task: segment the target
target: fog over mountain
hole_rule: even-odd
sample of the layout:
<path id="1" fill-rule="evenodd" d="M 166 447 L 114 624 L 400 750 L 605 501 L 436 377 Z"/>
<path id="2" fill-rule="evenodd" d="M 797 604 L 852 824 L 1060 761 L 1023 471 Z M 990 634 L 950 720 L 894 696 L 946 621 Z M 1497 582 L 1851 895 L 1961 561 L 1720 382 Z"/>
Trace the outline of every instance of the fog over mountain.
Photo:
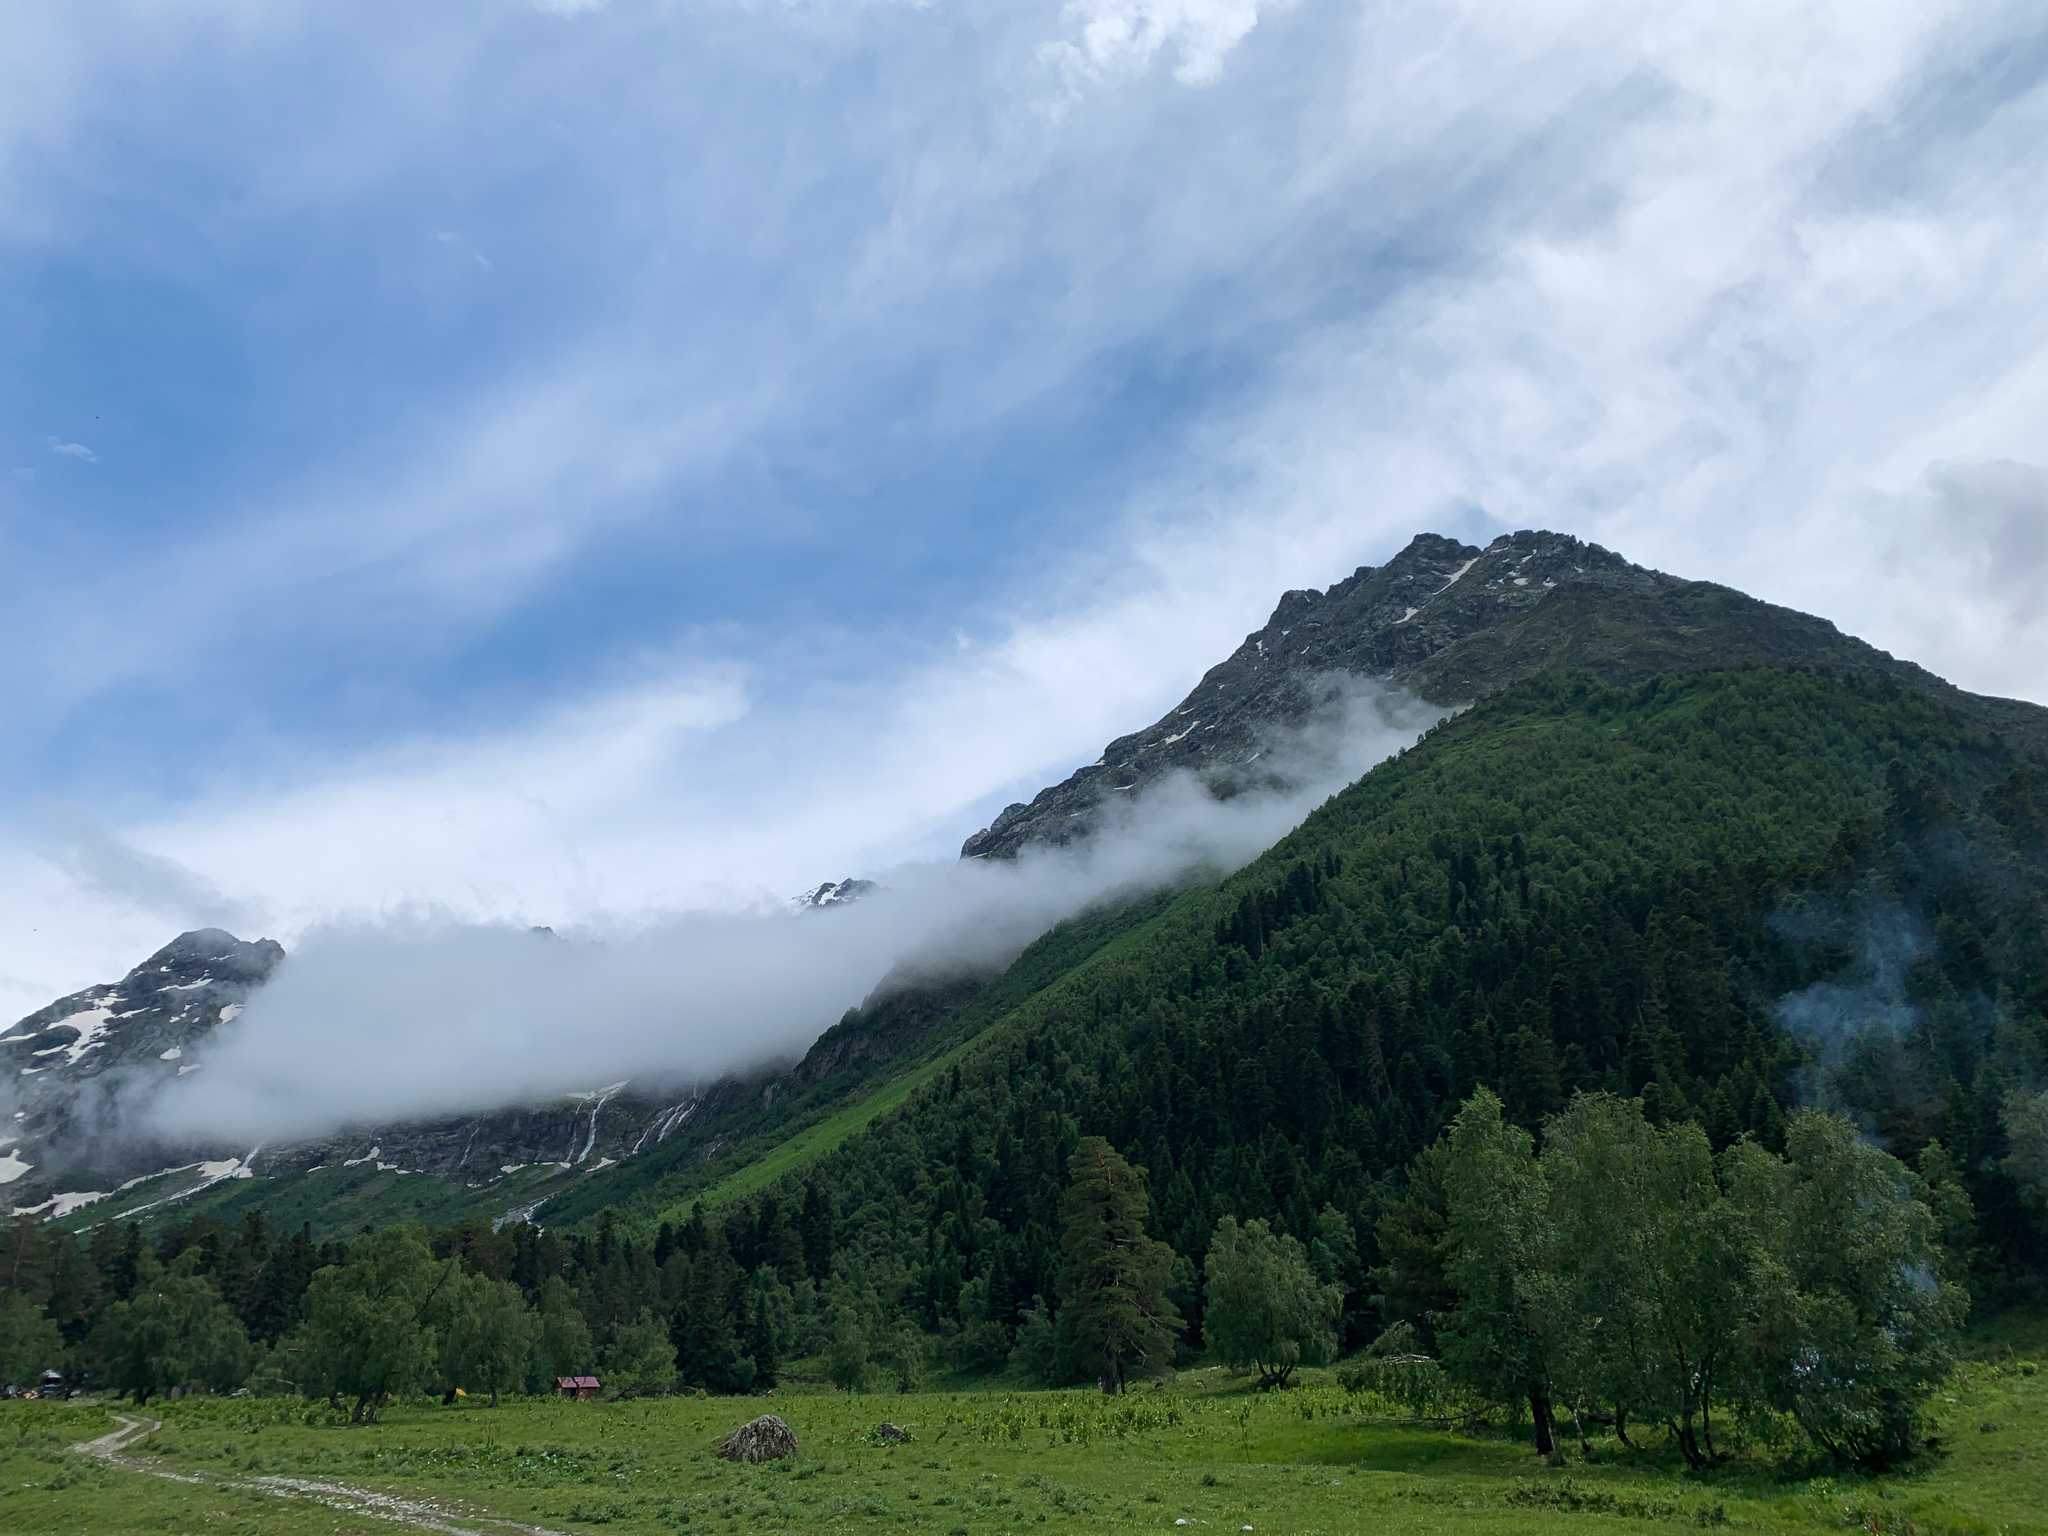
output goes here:
<path id="1" fill-rule="evenodd" d="M 1541 525 L 1816 614 L 1977 691 L 2048 699 L 2048 410 L 2048 181 L 2039 174 L 2048 64 L 2037 3 L 1689 6 L 1553 0 L 1513 8 L 1207 0 L 1023 0 L 1004 6 L 655 3 L 108 4 L 19 8 L 0 67 L 0 266 L 19 295 L 0 372 L 0 690 L 0 999 L 14 1016 L 121 973 L 176 932 L 214 926 L 294 944 L 321 925 L 426 908 L 465 922 L 628 930 L 944 854 L 1177 698 L 1289 591 L 1389 557 L 1420 527 L 1475 543 Z"/>
<path id="2" fill-rule="evenodd" d="M 698 914 L 618 932 L 557 933 L 458 922 L 424 912 L 314 930 L 206 1050 L 204 1069 L 168 1084 L 155 1104 L 155 1127 L 166 1136 L 276 1140 L 362 1125 L 519 1103 L 620 1080 L 681 1084 L 799 1057 L 825 1026 L 881 984 L 997 971 L 1050 926 L 1100 901 L 1171 883 L 1196 870 L 1227 872 L 1256 856 L 1337 788 L 1416 739 L 1445 709 L 1350 678 L 1330 677 L 1309 717 L 1263 739 L 1260 784 L 1220 801 L 1188 771 L 1164 775 L 1073 847 L 1032 847 L 1016 858 L 908 864 L 873 874 L 881 888 L 825 911 Z"/>

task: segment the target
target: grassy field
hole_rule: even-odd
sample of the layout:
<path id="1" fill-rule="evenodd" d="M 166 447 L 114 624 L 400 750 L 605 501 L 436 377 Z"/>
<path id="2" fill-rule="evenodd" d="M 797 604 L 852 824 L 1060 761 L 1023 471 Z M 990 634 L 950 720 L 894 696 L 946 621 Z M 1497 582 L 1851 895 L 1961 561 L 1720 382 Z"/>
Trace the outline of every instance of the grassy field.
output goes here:
<path id="1" fill-rule="evenodd" d="M 1755 1445 L 1713 1475 L 1687 1475 L 1672 1454 L 1596 1441 L 1590 1465 L 1574 1445 L 1566 1468 L 1548 1468 L 1507 1432 L 1455 1433 L 1377 1417 L 1326 1378 L 1283 1394 L 1255 1394 L 1221 1371 L 1198 1371 L 1117 1402 L 1092 1393 L 781 1394 L 774 1401 L 694 1398 L 577 1404 L 548 1400 L 392 1404 L 379 1426 L 350 1429 L 322 1405 L 294 1399 L 183 1400 L 149 1410 L 164 1426 L 113 1463 L 68 1448 L 114 1429 L 115 1403 L 0 1403 L 0 1529 L 10 1533 L 91 1532 L 355 1533 L 399 1528 L 637 1533 L 894 1531 L 976 1536 L 1032 1531 L 1388 1532 L 1408 1536 L 1599 1536 L 1721 1528 L 1797 1533 L 1862 1529 L 1879 1536 L 2048 1536 L 2048 1379 L 2039 1327 L 1983 1346 L 1937 1401 L 1941 1445 L 1912 1468 L 1876 1479 L 1832 1474 Z M 712 1440 L 758 1411 L 780 1412 L 804 1443 L 800 1460 L 753 1468 L 712 1457 Z M 886 1419 L 912 1436 L 893 1446 L 875 1434 Z"/>

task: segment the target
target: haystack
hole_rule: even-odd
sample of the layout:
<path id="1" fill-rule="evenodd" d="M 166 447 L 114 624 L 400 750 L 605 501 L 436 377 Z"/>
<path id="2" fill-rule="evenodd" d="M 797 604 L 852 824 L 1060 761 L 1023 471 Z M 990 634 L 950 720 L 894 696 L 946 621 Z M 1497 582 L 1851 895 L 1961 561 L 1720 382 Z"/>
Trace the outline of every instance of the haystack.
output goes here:
<path id="1" fill-rule="evenodd" d="M 764 1415 L 734 1430 L 716 1445 L 713 1453 L 721 1458 L 740 1462 L 757 1463 L 801 1454 L 797 1438 L 782 1419 L 775 1415 Z"/>

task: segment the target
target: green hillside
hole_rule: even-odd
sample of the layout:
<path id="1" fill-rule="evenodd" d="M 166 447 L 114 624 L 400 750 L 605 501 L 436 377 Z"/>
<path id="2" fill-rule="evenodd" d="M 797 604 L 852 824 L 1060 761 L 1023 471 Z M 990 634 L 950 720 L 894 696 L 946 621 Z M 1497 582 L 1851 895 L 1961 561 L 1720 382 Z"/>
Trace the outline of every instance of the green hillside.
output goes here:
<path id="1" fill-rule="evenodd" d="M 419 1223 L 432 1254 L 514 1287 L 544 1329 L 526 1377 L 588 1365 L 716 1392 L 759 1390 L 790 1364 L 913 1385 L 936 1370 L 1058 1383 L 1072 1373 L 1054 1329 L 1067 1162 L 1083 1137 L 1102 1137 L 1147 1174 L 1150 1235 L 1168 1244 L 1183 1359 L 1200 1359 L 1211 1238 L 1226 1216 L 1297 1240 L 1341 1298 L 1340 1339 L 1354 1350 L 1398 1320 L 1429 1326 L 1444 1297 L 1413 1253 L 1379 1251 L 1431 1218 L 1422 1155 L 1481 1086 L 1533 1131 L 1584 1090 L 1640 1102 L 1652 1124 L 1696 1123 L 1716 1150 L 1747 1140 L 1775 1152 L 1800 1106 L 1835 1108 L 1921 1176 L 1910 1198 L 1938 1228 L 1939 1278 L 1965 1280 L 1981 1315 L 2041 1291 L 2048 1266 L 2048 767 L 1943 701 L 1884 677 L 1759 666 L 1613 685 L 1589 673 L 1548 674 L 1505 688 L 1328 801 L 1268 853 L 1233 876 L 1085 915 L 1039 940 L 1004 977 L 912 1016 L 884 1001 L 840 1024 L 777 1094 L 758 1094 L 719 1155 L 592 1175 L 534 1168 L 490 1188 L 492 1205 L 547 1197 L 547 1226 L 481 1221 L 454 1186 L 356 1169 L 216 1185 L 151 1234 L 105 1222 L 85 1241 L 17 1222 L 0 1259 L 90 1370 L 99 1321 L 153 1263 L 207 1280 L 283 1380 L 294 1380 L 300 1298 L 316 1263 L 338 1263 L 350 1224 Z"/>
<path id="2" fill-rule="evenodd" d="M 2043 1242 L 2001 1164 L 2000 1100 L 2012 1083 L 2041 1081 L 2048 1058 L 2042 901 L 2048 773 L 1939 704 L 1883 681 L 1760 667 L 1617 689 L 1585 677 L 1538 678 L 1479 706 L 1328 803 L 1279 846 L 1219 888 L 1186 893 L 1136 941 L 1093 957 L 1007 1017 L 944 1078 L 771 1191 L 782 1212 L 821 1198 L 837 1215 L 831 1284 L 948 1336 L 1007 1334 L 1052 1287 L 1060 1171 L 1079 1136 L 1100 1133 L 1150 1170 L 1156 1230 L 1196 1267 L 1219 1216 L 1267 1216 L 1307 1239 L 1329 1205 L 1368 1246 L 1354 1275 L 1354 1330 L 1374 1326 L 1364 1275 L 1373 1227 L 1408 1163 L 1479 1083 L 1494 1086 L 1531 1127 L 1581 1089 L 1642 1095 L 1655 1117 L 1697 1119 L 1720 1145 L 1747 1133 L 1769 1145 L 1802 1093 L 1844 1105 L 1909 1161 L 1944 1140 L 1980 1210 L 1987 1287 L 2040 1273 Z M 1839 1061 L 1780 1025 L 1777 1001 L 1834 977 L 1851 1001 L 1866 931 L 1918 935 L 1902 982 L 1911 1028 L 1867 1036 Z M 773 1251 L 777 1236 L 737 1209 L 724 1222 L 742 1268 Z"/>
<path id="3" fill-rule="evenodd" d="M 228 1179 L 191 1192 L 201 1179 L 186 1169 L 144 1180 L 63 1219 L 75 1231 L 134 1219 L 153 1230 L 203 1217 L 233 1224 L 258 1211 L 275 1227 L 310 1226 L 316 1239 L 329 1240 L 402 1220 L 438 1226 L 529 1210 L 552 1226 L 569 1226 L 611 1210 L 648 1229 L 699 1197 L 713 1205 L 754 1190 L 867 1125 L 961 1053 L 962 1046 L 1085 959 L 1145 928 L 1174 898 L 1175 893 L 1152 891 L 1080 914 L 1035 941 L 1002 975 L 985 984 L 973 978 L 943 978 L 881 993 L 830 1028 L 795 1070 L 721 1085 L 694 1123 L 645 1155 L 601 1169 L 542 1162 L 484 1183 L 466 1183 L 388 1168 L 333 1165 L 301 1173 Z"/>

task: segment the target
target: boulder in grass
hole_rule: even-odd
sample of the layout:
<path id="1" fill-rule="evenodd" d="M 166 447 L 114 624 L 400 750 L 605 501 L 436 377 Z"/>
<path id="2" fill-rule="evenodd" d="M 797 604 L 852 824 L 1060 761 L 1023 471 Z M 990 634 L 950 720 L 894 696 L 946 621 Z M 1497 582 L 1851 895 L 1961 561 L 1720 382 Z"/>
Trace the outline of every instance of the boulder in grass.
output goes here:
<path id="1" fill-rule="evenodd" d="M 891 1422 L 884 1422 L 877 1428 L 876 1435 L 881 1442 L 893 1443 L 906 1441 L 910 1438 L 906 1431 Z"/>
<path id="2" fill-rule="evenodd" d="M 757 1463 L 800 1455 L 799 1444 L 794 1434 L 780 1417 L 772 1414 L 759 1417 L 731 1432 L 714 1446 L 714 1454 L 721 1458 L 738 1462 Z"/>

